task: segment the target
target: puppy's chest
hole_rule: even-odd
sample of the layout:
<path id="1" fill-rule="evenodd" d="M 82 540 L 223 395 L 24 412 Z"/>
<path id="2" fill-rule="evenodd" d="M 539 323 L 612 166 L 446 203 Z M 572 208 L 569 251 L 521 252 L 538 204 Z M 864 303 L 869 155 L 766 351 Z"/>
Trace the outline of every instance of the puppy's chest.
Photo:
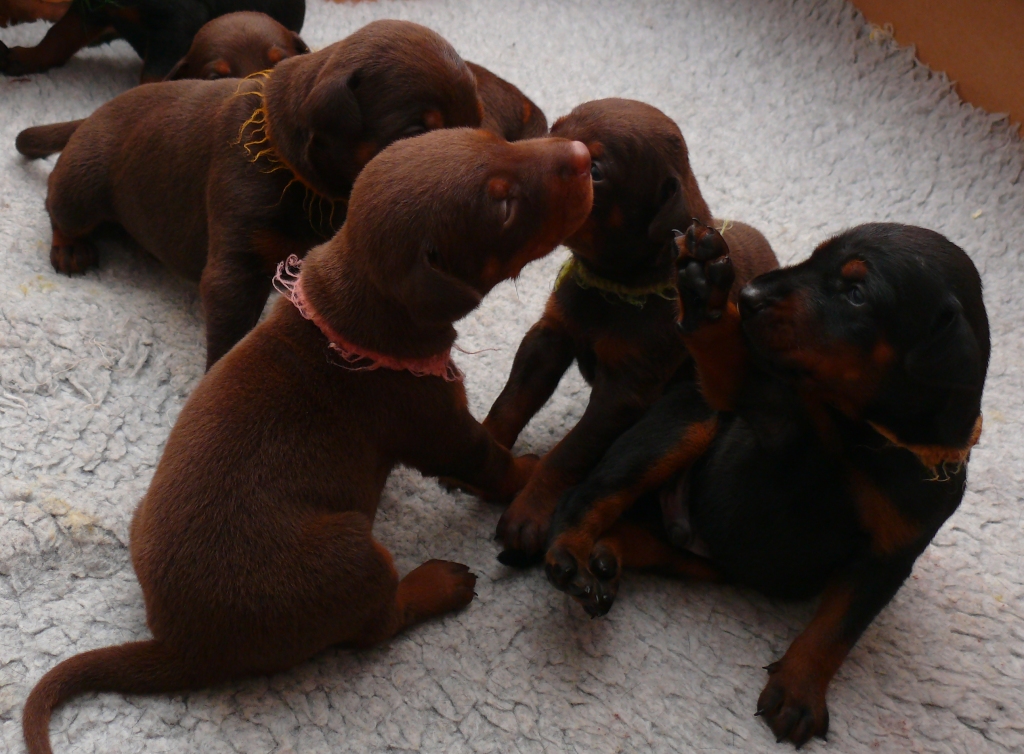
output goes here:
<path id="1" fill-rule="evenodd" d="M 268 208 L 267 217 L 272 228 L 286 236 L 303 242 L 309 248 L 331 239 L 344 222 L 347 214 L 347 203 L 343 200 L 330 200 L 316 193 L 297 181 L 279 179 L 270 194 L 276 193 L 279 198 L 277 204 Z"/>
<path id="2" fill-rule="evenodd" d="M 668 380 L 688 356 L 675 324 L 675 312 L 671 303 L 651 296 L 642 306 L 615 300 L 607 300 L 600 292 L 577 290 L 561 301 L 566 326 L 573 340 L 574 351 L 580 371 L 588 382 L 593 382 L 599 370 L 642 382 Z"/>
<path id="3" fill-rule="evenodd" d="M 739 580 L 769 593 L 797 596 L 815 593 L 829 574 L 853 558 L 868 555 L 881 559 L 921 551 L 960 502 L 966 477 L 964 469 L 937 480 L 909 452 L 889 445 L 868 427 L 829 413 L 826 418 L 797 410 L 765 411 L 727 418 L 712 450 L 695 472 L 691 504 L 694 528 L 710 547 L 714 559 Z"/>

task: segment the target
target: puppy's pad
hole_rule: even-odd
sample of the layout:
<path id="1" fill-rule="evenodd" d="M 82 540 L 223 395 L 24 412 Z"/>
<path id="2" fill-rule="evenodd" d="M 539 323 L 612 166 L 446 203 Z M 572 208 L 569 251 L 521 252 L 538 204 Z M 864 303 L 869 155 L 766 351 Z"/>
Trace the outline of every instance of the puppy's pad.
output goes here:
<path id="1" fill-rule="evenodd" d="M 320 48 L 378 17 L 410 18 L 439 30 L 466 56 L 517 84 L 554 119 L 585 99 L 624 95 L 656 104 L 681 124 L 702 189 L 716 216 L 742 219 L 762 229 L 785 261 L 801 260 L 825 236 L 860 221 L 892 220 L 934 227 L 968 250 L 984 275 L 994 345 L 985 405 L 985 431 L 971 461 L 969 493 L 890 606 L 868 630 L 831 686 L 829 743 L 811 743 L 810 751 L 989 752 L 1024 751 L 1024 523 L 1022 519 L 1024 322 L 1024 148 L 1006 121 L 962 104 L 945 78 L 915 63 L 913 53 L 870 31 L 854 8 L 838 0 L 765 3 L 758 0 L 580 0 L 561 2 L 423 0 L 346 4 L 310 0 L 303 38 Z M 420 627 L 371 652 L 329 651 L 289 673 L 184 695 L 85 695 L 57 711 L 51 728 L 56 752 L 471 752 L 786 751 L 753 714 L 768 662 L 779 658 L 812 613 L 813 605 L 777 603 L 743 591 L 628 575 L 611 614 L 593 622 L 534 570 L 519 573 L 498 565 L 493 534 L 499 510 L 400 469 L 385 490 L 375 529 L 404 572 L 430 557 L 465 561 L 480 575 L 477 600 L 465 611 Z M 21 706 L 32 685 L 56 662 L 82 650 L 147 636 L 142 599 L 126 551 L 129 521 L 185 399 L 202 375 L 205 339 L 197 291 L 122 243 L 104 244 L 99 269 L 73 279 L 52 272 L 44 197 L 53 160 L 28 163 L 13 153 L 14 136 L 29 125 L 82 117 L 136 81 L 142 63 L 123 42 L 87 50 L 53 73 L 0 83 L 0 750 L 22 753 Z M 528 267 L 517 283 L 502 284 L 460 328 L 461 355 L 473 411 L 481 418 L 504 384 L 519 339 L 538 316 L 565 252 Z M 589 394 L 574 371 L 520 439 L 520 451 L 544 452 L 575 423 Z M 46 28 L 38 24 L 0 31 L 6 44 L 34 43 Z"/>

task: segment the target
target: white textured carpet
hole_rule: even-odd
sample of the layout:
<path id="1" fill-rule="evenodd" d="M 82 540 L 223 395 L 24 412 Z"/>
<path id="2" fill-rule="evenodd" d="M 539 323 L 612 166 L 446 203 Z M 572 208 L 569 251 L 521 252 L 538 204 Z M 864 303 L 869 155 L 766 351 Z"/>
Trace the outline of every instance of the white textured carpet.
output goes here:
<path id="1" fill-rule="evenodd" d="M 814 752 L 1024 752 L 1024 523 L 1022 519 L 1024 149 L 1005 121 L 962 104 L 943 77 L 915 64 L 911 53 L 870 35 L 858 13 L 841 1 L 694 0 L 674 2 L 593 0 L 412 1 L 335 5 L 311 0 L 303 36 L 322 47 L 376 17 L 412 18 L 439 30 L 465 55 L 519 84 L 553 119 L 581 101 L 615 94 L 650 101 L 681 122 L 704 194 L 716 215 L 741 218 L 762 228 L 784 260 L 799 260 L 830 232 L 867 220 L 896 220 L 934 227 L 968 250 L 983 273 L 994 344 L 985 403 L 985 433 L 971 461 L 969 493 L 898 595 L 856 646 L 831 688 L 831 739 L 808 746 Z M 327 652 L 289 673 L 182 696 L 86 695 L 58 711 L 51 730 L 57 752 L 476 752 L 786 751 L 753 714 L 766 663 L 779 657 L 809 617 L 812 606 L 777 603 L 747 592 L 630 575 L 610 616 L 593 622 L 535 571 L 520 573 L 499 566 L 492 537 L 498 510 L 403 470 L 392 475 L 375 526 L 403 572 L 432 556 L 463 561 L 480 574 L 479 598 L 463 613 L 425 625 L 373 652 Z M 134 83 L 141 65 L 124 43 L 82 53 L 63 69 L 21 81 L 0 78 L 0 720 L 3 751 L 22 752 L 20 708 L 33 683 L 56 662 L 79 651 L 146 636 L 142 599 L 127 558 L 127 525 L 182 403 L 203 372 L 203 326 L 196 290 L 133 251 L 107 248 L 99 271 L 74 280 L 54 274 L 49 264 L 44 182 L 53 162 L 26 163 L 13 152 L 14 135 L 24 126 L 84 116 Z M 529 267 L 517 286 L 503 284 L 460 328 L 465 349 L 497 348 L 474 356 L 459 355 L 475 414 L 482 417 L 501 387 L 520 337 L 539 314 L 562 253 Z M 520 449 L 544 452 L 578 419 L 588 394 L 574 371 L 522 437 Z M 0 31 L 7 44 L 38 39 L 44 26 Z"/>

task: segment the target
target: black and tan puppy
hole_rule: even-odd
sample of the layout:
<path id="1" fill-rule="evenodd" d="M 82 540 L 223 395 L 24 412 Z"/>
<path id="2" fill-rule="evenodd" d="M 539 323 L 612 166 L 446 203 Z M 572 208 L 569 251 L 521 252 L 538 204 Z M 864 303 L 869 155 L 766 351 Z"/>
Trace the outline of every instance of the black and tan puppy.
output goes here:
<path id="1" fill-rule="evenodd" d="M 523 564 L 541 556 L 546 545 L 549 520 L 561 495 L 584 478 L 612 443 L 661 395 L 667 384 L 689 369 L 687 352 L 678 332 L 672 230 L 688 227 L 694 217 L 705 223 L 713 222 L 689 163 L 687 148 L 678 126 L 660 110 L 640 102 L 616 98 L 585 103 L 555 123 L 551 134 L 584 142 L 591 153 L 595 205 L 585 225 L 565 242 L 573 254 L 540 319 L 525 336 L 516 355 L 510 377 L 484 423 L 500 443 L 511 448 L 524 426 L 551 396 L 566 369 L 575 360 L 592 389 L 589 403 L 579 423 L 543 458 L 537 472 L 499 521 L 498 534 L 505 548 L 499 558 L 507 564 Z M 741 223 L 729 223 L 727 232 L 738 272 L 734 293 L 756 275 L 779 266 L 769 244 L 758 231 Z"/>
<path id="2" fill-rule="evenodd" d="M 347 197 L 358 172 L 380 150 L 393 141 L 442 127 L 479 126 L 481 116 L 474 76 L 448 42 L 426 27 L 402 21 L 376 21 L 324 50 L 283 60 L 267 77 L 248 80 L 184 81 L 139 87 L 112 100 L 86 120 L 26 129 L 16 142 L 20 152 L 34 158 L 64 149 L 50 177 L 47 204 L 53 230 L 51 262 L 59 272 L 79 273 L 97 264 L 97 253 L 88 236 L 103 222 L 118 223 L 145 249 L 177 274 L 199 282 L 207 325 L 207 366 L 213 364 L 255 325 L 265 305 L 276 264 L 330 238 L 345 219 Z"/>
<path id="3" fill-rule="evenodd" d="M 584 145 L 554 138 L 511 145 L 482 130 L 444 130 L 394 144 L 371 162 L 356 181 L 347 223 L 333 240 L 310 251 L 296 280 L 284 275 L 286 292 L 265 321 L 205 376 L 183 409 L 131 526 L 131 557 L 143 591 L 152 639 L 96 650 L 68 658 L 45 675 L 29 696 L 22 721 L 29 754 L 49 754 L 48 723 L 54 706 L 86 690 L 154 693 L 207 686 L 245 675 L 273 673 L 293 666 L 332 645 L 369 646 L 430 617 L 465 606 L 472 599 L 475 576 L 456 562 L 429 561 L 399 580 L 388 552 L 372 537 L 371 524 L 389 471 L 399 463 L 453 479 L 490 499 L 508 500 L 524 483 L 536 459 L 511 457 L 468 413 L 465 390 L 449 355 L 456 334 L 451 324 L 472 310 L 492 287 L 551 250 L 586 218 L 592 200 L 588 155 Z"/>
<path id="4" fill-rule="evenodd" d="M 540 137 L 546 134 L 548 130 L 546 117 L 539 107 L 523 94 L 518 88 L 479 65 L 467 61 L 468 66 L 475 76 L 479 95 L 483 104 L 484 112 L 481 126 L 509 141 Z"/>
<path id="5" fill-rule="evenodd" d="M 254 11 L 267 14 L 293 32 L 300 32 L 305 14 L 305 0 L 73 0 L 67 11 L 48 32 L 38 46 L 9 48 L 0 41 L 0 74 L 17 75 L 40 72 L 63 64 L 79 50 L 87 45 L 114 35 L 125 39 L 143 60 L 141 83 L 160 81 L 188 53 L 196 34 L 209 20 L 237 11 Z"/>
<path id="6" fill-rule="evenodd" d="M 164 80 L 196 79 L 243 78 L 272 68 L 285 59 L 310 52 L 309 48 L 297 33 L 288 29 L 264 13 L 243 11 L 224 15 L 209 21 L 198 31 L 186 56 L 182 58 L 166 76 Z"/>
<path id="7" fill-rule="evenodd" d="M 991 345 L 979 274 L 966 253 L 936 232 L 904 225 L 870 224 L 851 229 L 821 244 L 806 262 L 758 277 L 741 291 L 738 306 L 727 298 L 734 274 L 726 240 L 714 230 L 695 224 L 681 240 L 678 285 L 682 301 L 684 340 L 695 358 L 704 400 L 689 383 L 669 392 L 615 444 L 587 480 L 559 503 L 546 560 L 549 579 L 596 616 L 609 610 L 622 566 L 649 567 L 698 578 L 722 578 L 775 596 L 799 598 L 822 595 L 816 616 L 780 660 L 768 666 L 769 678 L 757 708 L 777 737 L 800 745 L 828 731 L 827 686 L 855 642 L 909 575 L 914 563 L 964 496 L 969 453 L 981 432 L 980 405 Z M 681 471 L 689 477 L 683 487 L 696 554 L 674 551 L 645 530 L 619 519 L 641 496 L 665 484 Z"/>

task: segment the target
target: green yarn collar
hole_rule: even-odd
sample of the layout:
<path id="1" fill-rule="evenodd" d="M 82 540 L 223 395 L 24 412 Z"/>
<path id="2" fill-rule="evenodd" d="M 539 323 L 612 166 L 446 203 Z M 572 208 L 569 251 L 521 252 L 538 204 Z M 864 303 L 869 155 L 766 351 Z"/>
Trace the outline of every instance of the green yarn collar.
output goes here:
<path id="1" fill-rule="evenodd" d="M 654 296 L 667 300 L 676 301 L 678 296 L 676 287 L 671 282 L 660 282 L 645 286 L 629 286 L 618 283 L 597 275 L 586 268 L 576 256 L 572 255 L 561 268 L 555 281 L 554 290 L 560 289 L 571 278 L 580 288 L 597 290 L 609 302 L 620 302 L 641 308 L 645 305 L 649 297 Z"/>

